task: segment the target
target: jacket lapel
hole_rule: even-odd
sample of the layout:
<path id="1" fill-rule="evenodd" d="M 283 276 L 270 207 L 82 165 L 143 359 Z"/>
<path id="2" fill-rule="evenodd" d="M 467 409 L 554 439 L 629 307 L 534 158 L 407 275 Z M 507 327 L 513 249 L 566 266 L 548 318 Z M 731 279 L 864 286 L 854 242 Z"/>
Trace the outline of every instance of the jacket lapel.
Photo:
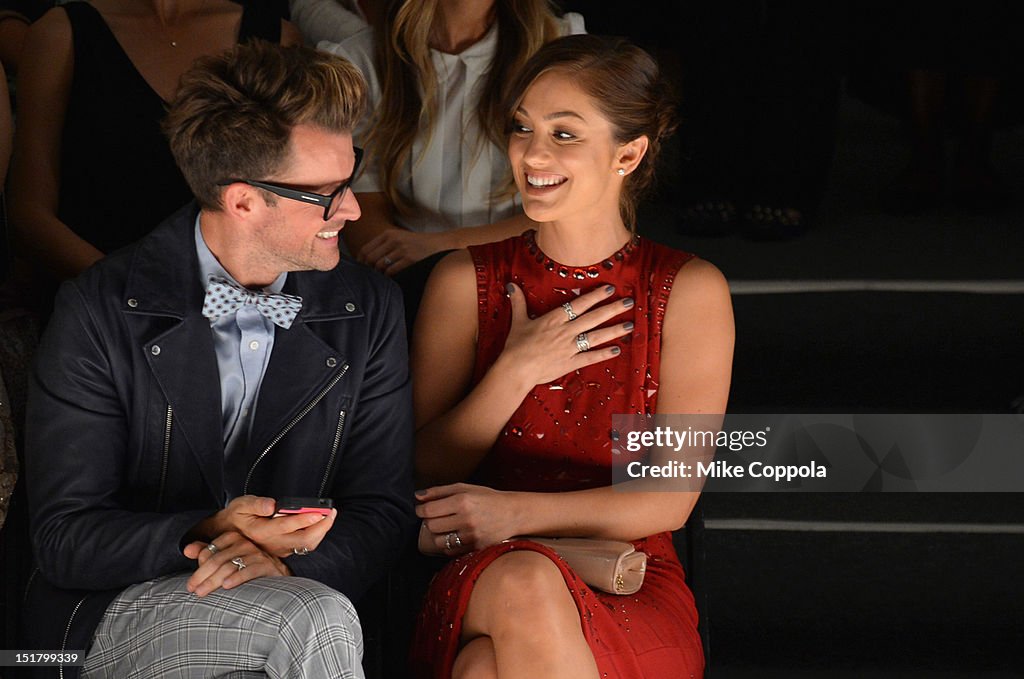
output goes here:
<path id="1" fill-rule="evenodd" d="M 149 365 L 173 412 L 175 427 L 184 437 L 214 498 L 220 501 L 224 492 L 223 428 L 221 411 L 219 371 L 208 320 L 201 313 L 204 291 L 200 283 L 193 227 L 197 209 L 194 204 L 177 213 L 139 245 L 126 286 L 127 311 Z"/>
<path id="2" fill-rule="evenodd" d="M 151 348 L 146 358 L 172 409 L 174 420 L 196 458 L 204 478 L 214 497 L 220 500 L 224 492 L 224 457 L 222 413 L 219 372 L 208 321 L 200 316 L 201 323 L 186 319 L 165 333 L 154 338 L 150 346 L 160 346 L 160 355 L 153 355 Z"/>

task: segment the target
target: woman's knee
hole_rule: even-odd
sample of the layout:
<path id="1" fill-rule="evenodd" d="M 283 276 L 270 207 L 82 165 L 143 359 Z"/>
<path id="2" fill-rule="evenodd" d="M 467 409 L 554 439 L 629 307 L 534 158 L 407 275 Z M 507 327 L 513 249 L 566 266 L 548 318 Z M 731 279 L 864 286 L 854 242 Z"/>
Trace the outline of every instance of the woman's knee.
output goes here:
<path id="1" fill-rule="evenodd" d="M 509 552 L 499 557 L 485 569 L 479 580 L 493 581 L 490 585 L 499 591 L 509 594 L 534 596 L 539 599 L 546 595 L 566 589 L 564 578 L 557 565 L 549 557 L 534 551 L 523 550 Z"/>
<path id="2" fill-rule="evenodd" d="M 524 550 L 510 552 L 499 557 L 483 571 L 475 586 L 470 604 L 479 603 L 479 608 L 489 612 L 500 611 L 502 619 L 529 619 L 541 623 L 555 615 L 559 618 L 568 615 L 578 615 L 576 608 L 562 574 L 557 565 L 545 555 L 532 551 Z"/>

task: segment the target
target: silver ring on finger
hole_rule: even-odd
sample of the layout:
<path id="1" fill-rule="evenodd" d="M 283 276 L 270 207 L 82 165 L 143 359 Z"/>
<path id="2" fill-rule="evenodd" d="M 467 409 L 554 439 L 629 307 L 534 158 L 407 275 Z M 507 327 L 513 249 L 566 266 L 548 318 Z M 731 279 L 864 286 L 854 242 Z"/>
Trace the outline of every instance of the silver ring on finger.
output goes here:
<path id="1" fill-rule="evenodd" d="M 577 348 L 580 353 L 586 352 L 590 350 L 590 345 L 587 333 L 582 331 L 576 338 L 576 344 Z"/>
<path id="2" fill-rule="evenodd" d="M 383 261 L 386 266 L 390 266 L 394 263 L 392 259 L 387 256 L 383 256 Z"/>
<path id="3" fill-rule="evenodd" d="M 445 551 L 452 551 L 454 547 L 453 546 L 453 539 L 458 540 L 457 532 L 450 532 L 446 534 L 444 539 Z M 462 544 L 460 542 L 455 544 Z"/>
<path id="4" fill-rule="evenodd" d="M 205 549 L 211 553 L 211 554 L 215 554 L 219 551 L 220 551 L 218 547 L 213 543 L 212 542 L 207 545 Z"/>
<path id="5" fill-rule="evenodd" d="M 299 556 L 305 556 L 309 554 L 310 550 L 306 547 L 299 547 L 292 550 L 293 554 Z"/>
<path id="6" fill-rule="evenodd" d="M 462 546 L 462 542 L 459 535 L 458 531 L 453 531 L 454 539 L 454 543 L 456 547 L 460 547 Z"/>
<path id="7" fill-rule="evenodd" d="M 566 302 L 561 306 L 567 315 L 569 321 L 575 320 L 578 316 L 574 311 L 572 307 L 571 302 Z"/>
<path id="8" fill-rule="evenodd" d="M 246 568 L 246 565 L 241 557 L 237 557 L 233 559 L 230 562 L 236 566 L 238 571 L 240 571 Z"/>

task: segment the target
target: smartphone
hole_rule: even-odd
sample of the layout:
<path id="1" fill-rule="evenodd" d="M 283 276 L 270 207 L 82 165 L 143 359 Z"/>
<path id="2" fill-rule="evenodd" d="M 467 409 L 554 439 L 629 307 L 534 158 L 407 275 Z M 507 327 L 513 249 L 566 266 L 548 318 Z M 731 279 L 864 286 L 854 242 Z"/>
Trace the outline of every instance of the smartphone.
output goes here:
<path id="1" fill-rule="evenodd" d="M 333 506 L 333 500 L 329 498 L 303 497 L 283 497 L 276 500 L 276 505 L 275 516 L 282 515 L 307 514 L 320 514 L 326 516 L 330 515 Z"/>

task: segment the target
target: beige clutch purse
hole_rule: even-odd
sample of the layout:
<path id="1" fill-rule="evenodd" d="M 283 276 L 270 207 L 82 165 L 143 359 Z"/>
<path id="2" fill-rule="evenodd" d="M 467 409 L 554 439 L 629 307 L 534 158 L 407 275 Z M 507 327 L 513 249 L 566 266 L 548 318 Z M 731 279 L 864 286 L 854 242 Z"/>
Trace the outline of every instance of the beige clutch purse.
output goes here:
<path id="1" fill-rule="evenodd" d="M 632 544 L 612 540 L 577 538 L 548 538 L 528 536 L 523 538 L 546 546 L 556 552 L 573 570 L 583 581 L 592 587 L 612 594 L 623 595 L 633 594 L 641 588 L 646 568 L 647 556 L 644 552 L 637 552 Z"/>
<path id="2" fill-rule="evenodd" d="M 581 538 L 549 538 L 528 536 L 514 539 L 529 540 L 546 546 L 556 552 L 584 582 L 593 588 L 613 594 L 624 595 L 633 594 L 641 588 L 646 568 L 647 554 L 636 551 L 631 543 L 609 540 Z M 438 550 L 424 524 L 420 525 L 419 550 L 426 555 L 445 555 L 444 551 Z"/>

